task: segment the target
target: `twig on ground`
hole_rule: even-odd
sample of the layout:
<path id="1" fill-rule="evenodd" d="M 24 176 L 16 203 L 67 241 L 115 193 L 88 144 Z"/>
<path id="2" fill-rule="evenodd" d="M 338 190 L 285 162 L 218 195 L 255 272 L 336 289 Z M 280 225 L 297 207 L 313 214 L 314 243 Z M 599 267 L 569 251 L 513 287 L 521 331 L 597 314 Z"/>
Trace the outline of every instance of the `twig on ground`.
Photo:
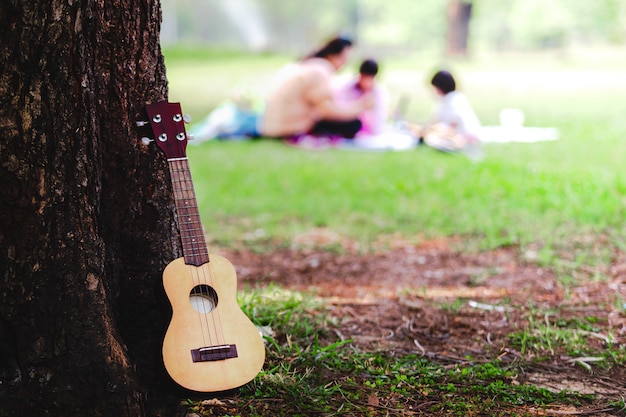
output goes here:
<path id="1" fill-rule="evenodd" d="M 426 351 L 424 347 L 419 343 L 417 339 L 413 339 L 413 342 L 418 349 L 420 350 L 421 354 L 422 357 L 426 355 Z"/>
<path id="2" fill-rule="evenodd" d="M 599 362 L 604 360 L 604 358 L 602 357 L 579 357 L 575 358 L 568 359 L 568 363 L 577 364 L 578 364 L 584 367 L 587 371 L 591 372 L 592 371 L 591 364 L 590 366 L 588 362 Z"/>

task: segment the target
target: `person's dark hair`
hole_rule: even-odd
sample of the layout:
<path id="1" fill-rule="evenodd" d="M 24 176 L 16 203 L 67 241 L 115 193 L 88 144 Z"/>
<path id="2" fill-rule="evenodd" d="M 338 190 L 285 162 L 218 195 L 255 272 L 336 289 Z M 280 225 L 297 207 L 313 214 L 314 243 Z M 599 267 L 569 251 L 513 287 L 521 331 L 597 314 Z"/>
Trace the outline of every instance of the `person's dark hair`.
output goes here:
<path id="1" fill-rule="evenodd" d="M 309 55 L 309 57 L 327 58 L 328 56 L 340 54 L 344 49 L 353 45 L 352 41 L 346 37 L 340 36 L 341 37 L 336 37 L 327 42 L 323 47 Z"/>
<path id="2" fill-rule="evenodd" d="M 365 59 L 360 66 L 359 71 L 360 74 L 373 76 L 377 75 L 379 69 L 378 64 L 375 60 L 371 59 Z"/>
<path id="3" fill-rule="evenodd" d="M 438 88 L 445 94 L 449 93 L 456 90 L 456 84 L 454 78 L 448 71 L 443 70 L 437 72 L 433 77 L 431 81 L 432 85 Z"/>

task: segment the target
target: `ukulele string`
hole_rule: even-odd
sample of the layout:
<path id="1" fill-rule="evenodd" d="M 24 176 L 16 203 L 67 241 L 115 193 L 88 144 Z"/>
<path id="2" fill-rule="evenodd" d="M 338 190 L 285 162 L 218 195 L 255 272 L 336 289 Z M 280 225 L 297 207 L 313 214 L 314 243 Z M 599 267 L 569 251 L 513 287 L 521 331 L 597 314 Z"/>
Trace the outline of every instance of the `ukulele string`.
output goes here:
<path id="1" fill-rule="evenodd" d="M 210 342 L 216 345 L 225 344 L 225 338 L 219 309 L 218 308 L 219 301 L 215 287 L 215 280 L 213 274 L 208 253 L 208 248 L 204 236 L 204 232 L 200 217 L 192 181 L 189 175 L 189 189 L 188 191 L 191 196 L 190 200 L 193 202 L 194 212 L 194 228 L 189 227 L 194 231 L 194 235 L 203 237 L 194 241 L 194 253 L 201 254 L 205 254 L 207 262 L 203 264 L 200 268 L 196 268 L 196 271 L 202 273 L 202 281 L 210 284 L 207 286 L 201 286 L 202 290 L 206 292 L 203 295 L 210 301 L 209 306 L 212 309 L 205 311 L 203 315 L 206 321 L 207 330 L 213 328 L 215 335 L 215 343 L 210 336 Z M 190 173 L 188 166 L 187 173 Z"/>
<path id="2" fill-rule="evenodd" d="M 211 325 L 209 321 L 209 313 L 210 313 L 214 303 L 207 289 L 201 283 L 206 282 L 205 266 L 195 267 L 190 265 L 189 267 L 192 280 L 199 285 L 200 293 L 195 295 L 200 300 L 196 305 L 196 310 L 200 324 L 200 328 L 202 331 L 202 336 L 204 347 L 215 345 L 211 330 Z M 215 328 L 215 323 L 213 323 L 213 328 Z"/>
<path id="3" fill-rule="evenodd" d="M 198 219 L 192 218 L 197 210 L 192 184 L 186 159 L 177 161 L 176 176 L 178 184 L 177 188 L 180 194 L 176 200 L 180 204 L 179 219 L 184 252 L 185 257 L 191 260 L 188 264 L 189 274 L 192 281 L 192 295 L 196 300 L 194 306 L 202 335 L 204 346 L 211 346 L 215 344 L 212 335 L 216 330 L 212 332 L 209 315 L 215 303 L 208 288 L 212 286 L 212 282 L 205 272 L 206 254 L 202 252 L 201 243 L 198 242 Z M 212 326 L 215 330 L 215 322 Z"/>
<path id="4" fill-rule="evenodd" d="M 194 257 L 197 256 L 203 261 L 197 268 L 193 268 L 192 274 L 196 276 L 195 281 L 199 286 L 201 294 L 202 306 L 202 312 L 199 317 L 201 325 L 205 326 L 208 336 L 205 340 L 204 332 L 203 332 L 206 346 L 220 345 L 220 339 L 223 341 L 224 337 L 219 310 L 217 308 L 219 301 L 215 290 L 213 277 L 208 254 L 208 249 L 204 237 L 204 232 L 202 226 L 192 181 L 188 158 L 185 157 L 184 160 L 180 161 L 185 181 L 185 186 L 181 188 L 185 195 L 185 201 L 188 207 L 184 214 L 187 216 L 188 225 L 187 229 L 191 236 L 197 237 L 191 239 L 191 249 Z M 182 137 L 183 141 L 187 139 L 182 120 L 182 114 L 177 114 L 174 119 L 177 130 L 177 134 L 176 138 Z M 215 343 L 213 340 L 210 321 L 212 321 L 212 328 L 215 334 Z M 208 286 L 199 282 L 208 282 Z M 210 342 L 206 345 L 206 339 Z"/>
<path id="5" fill-rule="evenodd" d="M 221 324 L 220 310 L 217 307 L 219 302 L 216 292 L 214 296 L 212 293 L 211 297 L 213 297 L 213 306 L 214 308 L 210 315 L 212 321 L 213 327 L 215 331 L 216 345 L 221 345 L 225 344 L 225 337 L 223 331 L 223 327 Z M 202 269 L 203 273 L 206 273 L 207 277 L 205 278 L 207 281 L 212 283 L 211 288 L 214 288 L 213 285 L 214 280 L 213 276 L 213 272 L 210 263 L 205 264 Z M 206 317 L 208 321 L 209 316 L 207 313 Z"/>
<path id="6" fill-rule="evenodd" d="M 204 295 L 210 302 L 207 306 L 211 310 L 203 312 L 206 323 L 207 329 L 213 329 L 215 333 L 215 342 L 210 337 L 210 342 L 216 345 L 225 344 L 225 340 L 220 313 L 220 309 L 218 309 L 219 300 L 215 288 L 215 280 L 213 274 L 213 270 L 208 252 L 208 248 L 204 236 L 204 232 L 198 210 L 192 183 L 190 178 L 191 193 L 194 194 L 193 200 L 195 204 L 195 225 L 194 229 L 196 233 L 203 237 L 194 242 L 195 246 L 194 250 L 198 253 L 206 254 L 207 261 L 200 268 L 196 268 L 195 271 L 201 273 L 203 281 L 210 284 L 207 286 L 201 286 L 202 291 L 206 291 Z"/>
<path id="7" fill-rule="evenodd" d="M 207 341 L 207 337 L 210 343 L 210 329 L 208 323 L 203 323 L 203 317 L 205 317 L 207 311 L 204 299 L 209 300 L 204 293 L 203 287 L 203 283 L 197 271 L 199 263 L 196 258 L 197 254 L 197 250 L 193 245 L 194 235 L 191 231 L 191 227 L 189 188 L 187 182 L 185 164 L 186 158 L 172 158 L 168 159 L 175 198 L 177 219 L 183 247 L 183 253 L 188 271 L 188 276 L 191 280 L 191 289 L 188 295 L 191 306 L 196 313 L 203 341 L 203 346 L 211 346 Z"/>

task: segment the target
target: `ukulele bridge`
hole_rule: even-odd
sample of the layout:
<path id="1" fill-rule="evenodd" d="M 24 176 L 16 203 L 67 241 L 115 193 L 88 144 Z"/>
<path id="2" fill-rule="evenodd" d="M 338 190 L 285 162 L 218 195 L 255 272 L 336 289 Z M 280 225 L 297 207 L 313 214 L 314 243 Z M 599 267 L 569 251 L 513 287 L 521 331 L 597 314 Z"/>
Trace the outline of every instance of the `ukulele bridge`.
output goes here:
<path id="1" fill-rule="evenodd" d="M 228 344 L 224 345 L 221 345 L 205 347 L 200 348 L 191 350 L 191 354 L 193 362 L 203 362 L 223 360 L 238 357 L 236 345 L 232 344 Z"/>

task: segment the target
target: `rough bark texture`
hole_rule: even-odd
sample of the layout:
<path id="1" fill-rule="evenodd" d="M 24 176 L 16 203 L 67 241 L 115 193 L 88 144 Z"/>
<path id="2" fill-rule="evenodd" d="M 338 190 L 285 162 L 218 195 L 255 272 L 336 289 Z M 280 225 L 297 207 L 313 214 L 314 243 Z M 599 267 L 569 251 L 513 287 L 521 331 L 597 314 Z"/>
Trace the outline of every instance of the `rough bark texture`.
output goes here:
<path id="1" fill-rule="evenodd" d="M 159 48 L 160 5 L 157 0 L 5 0 L 0 3 L 0 144 L 0 415 L 125 416 L 159 415 L 167 408 L 165 390 L 170 386 L 160 360 L 161 338 L 168 320 L 167 301 L 162 294 L 161 277 L 163 267 L 180 252 L 174 225 L 173 205 L 165 160 L 156 148 L 140 145 L 134 121 L 141 116 L 144 105 L 167 97 L 164 62 Z"/>

